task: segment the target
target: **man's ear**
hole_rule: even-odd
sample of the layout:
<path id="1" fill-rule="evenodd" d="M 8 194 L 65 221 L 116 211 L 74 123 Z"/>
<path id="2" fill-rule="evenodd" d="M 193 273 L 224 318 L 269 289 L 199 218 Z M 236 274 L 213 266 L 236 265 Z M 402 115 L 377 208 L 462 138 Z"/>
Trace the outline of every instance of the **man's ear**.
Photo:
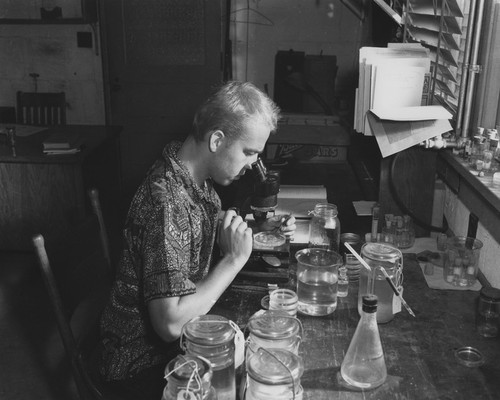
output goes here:
<path id="1" fill-rule="evenodd" d="M 226 138 L 224 133 L 220 130 L 215 130 L 217 131 L 212 132 L 209 137 L 209 148 L 210 152 L 216 152 L 219 147 L 223 144 Z"/>

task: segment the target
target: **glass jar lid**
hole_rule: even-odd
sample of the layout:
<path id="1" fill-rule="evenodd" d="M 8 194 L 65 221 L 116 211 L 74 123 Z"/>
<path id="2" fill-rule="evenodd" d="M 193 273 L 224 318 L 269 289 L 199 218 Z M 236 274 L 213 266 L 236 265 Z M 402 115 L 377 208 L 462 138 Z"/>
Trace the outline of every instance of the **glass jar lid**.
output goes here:
<path id="1" fill-rule="evenodd" d="M 300 384 L 300 377 L 302 376 L 304 369 L 303 363 L 301 358 L 290 351 L 283 349 L 274 348 L 268 349 L 259 348 L 256 352 L 251 355 L 247 362 L 248 373 L 252 379 L 261 383 L 275 385 L 288 384 L 292 383 L 297 386 Z"/>
<path id="2" fill-rule="evenodd" d="M 216 346 L 233 340 L 235 333 L 227 318 L 216 315 L 202 315 L 204 316 L 195 317 L 184 325 L 183 330 L 183 335 L 190 341 L 199 345 Z"/>
<path id="3" fill-rule="evenodd" d="M 327 203 L 317 203 L 313 211 L 313 214 L 318 216 L 333 217 L 334 217 L 338 215 L 338 210 L 336 205 L 335 204 Z"/>
<path id="4" fill-rule="evenodd" d="M 256 336 L 266 339 L 282 339 L 292 337 L 298 335 L 300 328 L 300 324 L 298 319 L 281 311 L 270 310 L 250 319 L 247 326 L 250 332 Z"/>
<path id="5" fill-rule="evenodd" d="M 373 260 L 384 262 L 388 262 L 395 263 L 402 258 L 402 254 L 400 250 L 393 246 L 389 244 L 381 243 L 365 243 L 362 247 L 361 254 Z"/>

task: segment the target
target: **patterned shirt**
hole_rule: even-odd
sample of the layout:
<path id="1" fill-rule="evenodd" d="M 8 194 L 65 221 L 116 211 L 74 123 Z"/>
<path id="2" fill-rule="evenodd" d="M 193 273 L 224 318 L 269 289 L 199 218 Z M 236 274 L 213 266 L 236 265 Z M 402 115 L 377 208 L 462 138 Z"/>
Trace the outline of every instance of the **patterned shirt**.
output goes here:
<path id="1" fill-rule="evenodd" d="M 217 218 L 220 207 L 220 200 L 210 181 L 205 182 L 204 187 L 197 185 L 186 168 L 176 156 L 182 143 L 172 142 L 163 149 L 162 157 L 153 165 L 133 198 L 124 228 L 124 250 L 109 301 L 104 311 L 101 323 L 102 344 L 103 348 L 100 371 L 105 380 L 120 380 L 133 377 L 143 369 L 168 362 L 178 350 L 178 343 L 165 343 L 153 330 L 147 308 L 148 302 L 155 299 L 193 294 L 196 290 L 195 284 L 207 274 L 209 267 L 216 234 Z"/>

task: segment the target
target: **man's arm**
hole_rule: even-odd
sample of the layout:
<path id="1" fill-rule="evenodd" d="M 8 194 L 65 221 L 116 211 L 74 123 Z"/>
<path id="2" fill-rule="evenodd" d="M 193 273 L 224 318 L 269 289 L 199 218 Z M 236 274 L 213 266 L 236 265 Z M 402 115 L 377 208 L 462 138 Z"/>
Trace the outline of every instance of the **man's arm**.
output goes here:
<path id="1" fill-rule="evenodd" d="M 252 249 L 252 231 L 242 219 L 238 216 L 234 210 L 229 210 L 224 216 L 220 225 L 218 239 L 220 248 L 223 254 L 221 260 L 209 271 L 208 275 L 196 284 L 196 292 L 188 295 L 151 300 L 148 304 L 148 309 L 153 327 L 158 335 L 164 340 L 168 342 L 175 340 L 180 336 L 183 325 L 194 317 L 208 313 L 212 307 L 248 260 Z"/>

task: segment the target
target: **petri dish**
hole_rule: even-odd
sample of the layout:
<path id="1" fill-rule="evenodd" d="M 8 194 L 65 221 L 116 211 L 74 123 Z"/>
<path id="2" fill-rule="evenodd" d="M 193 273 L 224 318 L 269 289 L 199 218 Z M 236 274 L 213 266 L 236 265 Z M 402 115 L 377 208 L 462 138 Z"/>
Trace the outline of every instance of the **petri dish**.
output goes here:
<path id="1" fill-rule="evenodd" d="M 278 247 L 282 245 L 286 242 L 286 238 L 283 234 L 276 232 L 259 232 L 254 237 L 255 246 L 256 244 L 260 248 L 271 248 Z"/>
<path id="2" fill-rule="evenodd" d="M 478 367 L 484 364 L 484 358 L 480 351 L 475 348 L 469 346 L 465 346 L 455 350 L 455 356 L 459 363 L 465 366 L 470 367 Z"/>

